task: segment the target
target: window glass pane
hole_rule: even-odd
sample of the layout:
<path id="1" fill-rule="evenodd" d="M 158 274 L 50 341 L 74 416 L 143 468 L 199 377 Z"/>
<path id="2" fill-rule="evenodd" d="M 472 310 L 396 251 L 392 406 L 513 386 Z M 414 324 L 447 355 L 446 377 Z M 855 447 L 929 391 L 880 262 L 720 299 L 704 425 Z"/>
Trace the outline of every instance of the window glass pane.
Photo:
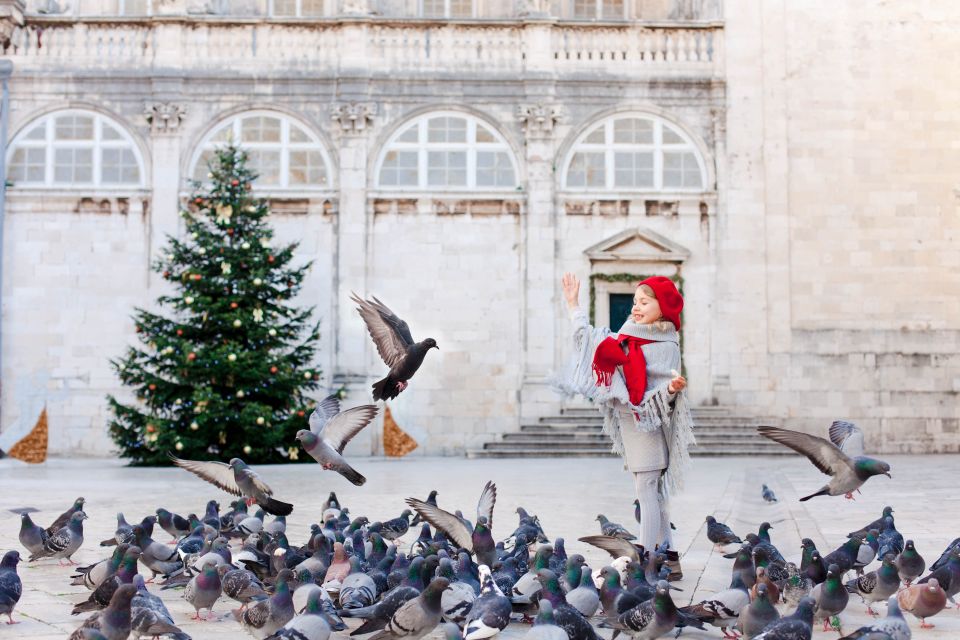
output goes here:
<path id="1" fill-rule="evenodd" d="M 229 142 L 233 135 L 233 129 L 232 125 L 228 125 L 221 128 L 211 139 L 212 142 Z"/>
<path id="2" fill-rule="evenodd" d="M 296 16 L 296 0 L 273 0 L 273 15 L 278 17 L 291 16 Z"/>
<path id="3" fill-rule="evenodd" d="M 289 185 L 300 184 L 321 185 L 326 183 L 325 169 L 321 153 L 314 151 L 291 151 L 289 157 Z"/>
<path id="4" fill-rule="evenodd" d="M 567 175 L 567 187 L 601 187 L 605 186 L 604 154 L 596 152 L 579 152 L 574 154 Z"/>
<path id="5" fill-rule="evenodd" d="M 243 143 L 258 142 L 280 142 L 280 120 L 272 117 L 257 116 L 243 119 L 241 125 L 241 139 Z"/>
<path id="6" fill-rule="evenodd" d="M 193 179 L 197 181 L 204 182 L 208 181 L 207 174 L 210 173 L 209 163 L 215 154 L 213 150 L 204 150 L 200 155 L 194 170 Z"/>
<path id="7" fill-rule="evenodd" d="M 106 184 L 134 184 L 139 182 L 139 172 L 134 155 L 130 149 L 116 148 L 104 148 L 102 152 L 101 160 L 102 182 Z"/>
<path id="8" fill-rule="evenodd" d="M 258 176 L 256 179 L 257 185 L 271 185 L 275 186 L 280 184 L 280 152 L 271 150 L 253 150 L 249 151 L 250 166 Z"/>
<path id="9" fill-rule="evenodd" d="M 496 142 L 496 139 L 491 131 L 479 124 L 476 127 L 476 142 L 485 143 L 491 143 Z"/>
<path id="10" fill-rule="evenodd" d="M 614 120 L 614 128 L 613 137 L 614 143 L 633 144 L 653 144 L 654 140 L 653 135 L 653 121 L 634 118 Z"/>
<path id="11" fill-rule="evenodd" d="M 654 160 L 652 151 L 645 152 L 617 152 L 614 156 L 615 171 L 614 176 L 614 186 L 619 187 L 650 188 L 654 187 Z"/>
<path id="12" fill-rule="evenodd" d="M 466 142 L 466 119 L 455 117 L 439 117 L 428 120 L 428 142 Z"/>
<path id="13" fill-rule="evenodd" d="M 26 140 L 45 140 L 46 134 L 46 123 L 34 127 L 25 137 Z"/>
<path id="14" fill-rule="evenodd" d="M 11 159 L 10 174 L 10 179 L 15 183 L 19 182 L 42 183 L 45 179 L 46 148 L 19 148 L 14 151 Z"/>
<path id="15" fill-rule="evenodd" d="M 402 133 L 397 139 L 398 142 L 409 142 L 416 143 L 418 140 L 418 126 L 414 125 Z"/>
<path id="16" fill-rule="evenodd" d="M 301 15 L 304 17 L 317 17 L 323 15 L 324 7 L 324 0 L 301 0 Z"/>
<path id="17" fill-rule="evenodd" d="M 472 0 L 450 0 L 450 17 L 456 18 L 457 17 L 472 17 L 473 13 Z"/>
<path id="18" fill-rule="evenodd" d="M 597 17 L 597 0 L 574 0 L 573 5 L 573 18 L 589 19 L 593 19 Z"/>
<path id="19" fill-rule="evenodd" d="M 385 157 L 380 174 L 380 184 L 386 186 L 418 186 L 418 153 L 414 151 L 388 151 Z"/>
<path id="20" fill-rule="evenodd" d="M 310 140 L 309 136 L 300 128 L 290 123 L 289 134 L 290 142 L 295 143 L 300 143 L 309 142 Z"/>
<path id="21" fill-rule="evenodd" d="M 466 152 L 460 151 L 430 151 L 427 158 L 427 180 L 428 186 L 466 186 Z"/>
<path id="22" fill-rule="evenodd" d="M 515 184 L 513 168 L 508 155 L 504 152 L 477 151 L 477 173 L 476 182 L 478 187 L 509 187 Z"/>
<path id="23" fill-rule="evenodd" d="M 428 17 L 445 17 L 445 11 L 444 0 L 422 0 L 423 16 Z"/>
<path id="24" fill-rule="evenodd" d="M 604 19 L 624 19 L 624 11 L 623 0 L 602 0 L 602 14 Z"/>
<path id="25" fill-rule="evenodd" d="M 685 140 L 679 135 L 677 133 L 666 126 L 663 126 L 663 144 L 686 144 Z"/>
<path id="26" fill-rule="evenodd" d="M 89 183 L 93 182 L 92 149 L 56 149 L 54 159 L 54 181 L 58 183 L 70 184 Z"/>
<path id="27" fill-rule="evenodd" d="M 78 115 L 66 115 L 57 117 L 55 123 L 55 138 L 58 140 L 93 140 L 93 118 L 88 116 Z"/>
<path id="28" fill-rule="evenodd" d="M 103 140 L 122 140 L 122 136 L 120 134 L 115 128 L 110 125 L 106 123 L 102 123 L 102 133 L 101 135 Z"/>
<path id="29" fill-rule="evenodd" d="M 673 187 L 694 188 L 702 186 L 702 179 L 698 163 L 694 154 L 690 152 L 664 152 L 664 170 L 663 181 L 664 187 Z"/>
<path id="30" fill-rule="evenodd" d="M 605 141 L 605 130 L 604 126 L 600 126 L 587 135 L 583 142 L 590 144 L 603 144 Z"/>

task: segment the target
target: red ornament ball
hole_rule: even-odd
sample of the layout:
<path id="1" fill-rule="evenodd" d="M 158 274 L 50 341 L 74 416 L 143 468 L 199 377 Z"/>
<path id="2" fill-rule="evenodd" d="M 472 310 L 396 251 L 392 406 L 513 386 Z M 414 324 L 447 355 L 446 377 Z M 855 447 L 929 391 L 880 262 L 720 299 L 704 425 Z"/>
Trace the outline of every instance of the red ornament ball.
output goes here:
<path id="1" fill-rule="evenodd" d="M 237 309 L 239 305 L 238 304 L 237 302 L 231 302 L 230 304 L 230 308 L 233 309 Z"/>
<path id="2" fill-rule="evenodd" d="M 152 391 L 156 390 L 156 385 L 152 383 L 148 385 L 148 388 Z"/>
<path id="3" fill-rule="evenodd" d="M 170 273 L 169 271 L 164 271 L 162 275 L 163 275 L 164 278 L 169 278 L 171 274 Z"/>
<path id="4" fill-rule="evenodd" d="M 196 359 L 196 355 L 194 352 L 190 352 L 189 354 L 188 352 L 187 359 L 190 361 L 192 361 Z"/>
<path id="5" fill-rule="evenodd" d="M 190 278 L 191 280 L 198 281 L 202 279 L 202 275 L 197 273 L 193 274 L 191 274 Z"/>
<path id="6" fill-rule="evenodd" d="M 181 329 L 177 329 L 176 332 L 177 336 L 182 336 L 183 334 L 183 330 Z"/>
<path id="7" fill-rule="evenodd" d="M 272 255 L 268 255 L 267 260 L 269 263 L 273 263 L 275 260 L 274 256 Z"/>
<path id="8" fill-rule="evenodd" d="M 235 179 L 231 181 L 231 185 L 233 186 L 237 186 L 239 185 L 239 181 L 236 179 Z"/>
<path id="9" fill-rule="evenodd" d="M 303 410 L 301 410 L 297 412 L 297 415 L 300 417 L 304 417 L 305 414 Z"/>
<path id="10" fill-rule="evenodd" d="M 235 235 L 234 234 L 234 229 L 232 228 L 228 228 L 227 230 L 227 234 L 231 236 Z M 222 250 L 221 251 L 222 253 Z"/>
<path id="11" fill-rule="evenodd" d="M 134 327 L 136 328 L 135 329 L 136 333 L 140 333 L 142 332 L 142 328 L 138 325 Z"/>
<path id="12" fill-rule="evenodd" d="M 156 430 L 153 424 L 147 424 L 146 427 L 146 431 L 150 433 L 152 433 Z"/>
<path id="13" fill-rule="evenodd" d="M 276 366 L 272 366 L 270 369 L 270 371 L 272 374 L 276 374 L 278 372 L 278 368 Z"/>

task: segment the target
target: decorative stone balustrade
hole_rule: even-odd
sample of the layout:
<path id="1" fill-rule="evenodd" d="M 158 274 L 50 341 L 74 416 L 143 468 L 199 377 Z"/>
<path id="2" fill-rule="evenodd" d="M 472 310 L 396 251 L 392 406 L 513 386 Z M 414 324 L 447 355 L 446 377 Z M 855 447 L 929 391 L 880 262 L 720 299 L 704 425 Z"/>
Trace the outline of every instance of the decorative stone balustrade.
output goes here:
<path id="1" fill-rule="evenodd" d="M 288 74 L 367 67 L 380 72 L 444 72 L 499 73 L 587 71 L 629 76 L 660 75 L 716 76 L 722 73 L 722 24 L 579 24 L 559 22 L 506 22 L 462 23 L 416 20 L 327 20 L 294 23 L 257 20 L 109 19 L 31 18 L 13 30 L 5 52 L 19 71 L 49 68 L 119 69 L 169 66 L 186 71 L 228 67 L 239 73 L 274 71 Z"/>

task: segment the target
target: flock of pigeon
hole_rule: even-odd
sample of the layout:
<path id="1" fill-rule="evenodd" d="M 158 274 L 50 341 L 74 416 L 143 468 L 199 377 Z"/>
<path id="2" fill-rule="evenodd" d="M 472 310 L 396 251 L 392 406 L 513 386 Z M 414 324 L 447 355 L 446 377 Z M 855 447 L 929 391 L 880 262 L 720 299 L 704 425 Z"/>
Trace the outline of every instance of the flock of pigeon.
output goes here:
<path id="1" fill-rule="evenodd" d="M 914 545 L 897 531 L 891 507 L 825 556 L 804 538 L 798 562 L 788 562 L 771 539 L 769 522 L 743 538 L 707 515 L 707 538 L 718 547 L 733 545 L 730 587 L 701 602 L 680 607 L 673 601 L 670 562 L 678 558 L 672 549 L 643 549 L 625 527 L 598 514 L 600 533 L 578 539 L 611 555 L 610 564 L 591 568 L 581 554 L 567 552 L 562 537 L 550 542 L 537 517 L 518 507 L 516 530 L 498 542 L 493 533 L 497 488 L 491 481 L 482 488 L 474 522 L 438 506 L 436 490 L 424 500 L 408 498 L 400 516 L 382 521 L 355 515 L 331 493 L 303 545 L 289 541 L 285 521 L 293 506 L 274 497 L 272 488 L 239 458 L 226 463 L 173 459 L 175 464 L 238 498 L 223 512 L 217 500 L 208 501 L 202 517 L 178 515 L 160 507 L 133 525 L 118 513 L 115 535 L 99 544 L 114 551 L 90 566 L 75 566 L 71 558 L 84 544 L 85 501 L 81 497 L 45 530 L 22 512 L 19 540 L 33 562 L 51 558 L 75 567 L 71 584 L 88 588 L 90 597 L 74 606 L 72 614 L 85 617 L 69 640 L 121 640 L 144 637 L 189 640 L 157 593 L 180 591 L 199 621 L 222 617 L 213 611 L 225 600 L 237 603 L 227 616 L 255 639 L 327 640 L 333 631 L 374 640 L 416 640 L 439 628 L 448 640 L 485 640 L 497 636 L 513 621 L 531 622 L 529 640 L 601 640 L 600 630 L 610 630 L 610 640 L 624 633 L 638 640 L 651 640 L 690 628 L 718 627 L 725 637 L 770 640 L 810 640 L 815 624 L 841 632 L 839 617 L 856 595 L 872 616 L 874 604 L 887 601 L 886 616 L 843 637 L 867 640 L 908 640 L 912 634 L 903 612 L 916 616 L 924 628 L 960 590 L 960 538 L 953 541 L 929 569 Z M 888 463 L 863 456 L 863 434 L 852 423 L 836 422 L 830 427 L 829 440 L 773 427 L 759 427 L 760 433 L 801 453 L 832 479 L 814 496 L 852 496 L 872 475 L 891 475 Z M 368 301 L 353 298 L 390 373 L 374 385 L 374 399 L 391 399 L 402 391 L 436 341 L 414 342 L 407 325 L 378 300 Z M 366 481 L 342 456 L 345 444 L 375 418 L 377 406 L 365 405 L 342 411 L 334 395 L 320 403 L 296 439 L 325 469 L 334 470 L 359 487 Z M 21 595 L 20 552 L 12 550 L 0 560 L 0 613 L 10 620 Z M 767 503 L 778 499 L 765 484 L 760 494 Z M 161 530 L 171 537 L 170 543 L 155 540 Z"/>

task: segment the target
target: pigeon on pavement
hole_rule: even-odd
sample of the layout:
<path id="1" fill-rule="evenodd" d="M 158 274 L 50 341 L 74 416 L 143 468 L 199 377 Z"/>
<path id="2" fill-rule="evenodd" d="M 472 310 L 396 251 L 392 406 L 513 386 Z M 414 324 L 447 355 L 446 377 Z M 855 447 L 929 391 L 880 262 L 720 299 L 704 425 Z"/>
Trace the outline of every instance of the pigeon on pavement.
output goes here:
<path id="1" fill-rule="evenodd" d="M 0 564 L 0 614 L 8 617 L 7 625 L 17 624 L 12 617 L 12 613 L 22 594 L 22 583 L 17 571 L 17 564 L 21 561 L 20 552 L 13 550 L 5 553 Z"/>
<path id="2" fill-rule="evenodd" d="M 885 518 L 891 516 L 895 512 L 891 506 L 886 506 L 882 511 L 881 517 L 864 526 L 864 527 L 858 530 L 847 534 L 847 538 L 856 537 L 864 538 L 871 529 L 882 530 L 884 527 Z"/>
<path id="3" fill-rule="evenodd" d="M 85 503 L 85 498 L 81 497 L 78 497 L 72 506 L 60 515 L 54 521 L 45 531 L 45 533 L 48 537 L 53 535 L 69 523 L 73 514 L 82 511 Z"/>
<path id="4" fill-rule="evenodd" d="M 21 514 L 21 526 L 19 534 L 19 541 L 30 554 L 35 554 L 43 549 L 44 544 L 49 536 L 44 529 L 35 524 L 28 513 L 25 512 Z"/>
<path id="5" fill-rule="evenodd" d="M 154 637 L 162 635 L 168 635 L 175 640 L 190 640 L 190 636 L 186 634 L 178 627 L 174 623 L 169 611 L 161 599 L 148 591 L 142 577 L 138 574 L 134 579 L 133 584 L 138 591 L 131 601 L 131 620 L 132 634 L 137 637 L 146 636 Z"/>
<path id="6" fill-rule="evenodd" d="M 744 541 L 734 533 L 730 527 L 723 523 L 718 521 L 712 516 L 706 516 L 707 530 L 707 538 L 717 546 L 724 546 L 730 544 L 740 544 Z"/>
<path id="7" fill-rule="evenodd" d="M 374 296 L 371 301 L 361 299 L 356 293 L 352 293 L 351 299 L 358 305 L 357 309 L 364 321 L 381 358 L 390 369 L 386 377 L 373 384 L 373 400 L 386 400 L 394 398 L 407 387 L 409 381 L 420 367 L 429 349 L 439 347 L 432 337 L 419 342 L 414 341 L 408 325 Z"/>
<path id="8" fill-rule="evenodd" d="M 267 640 L 327 640 L 331 633 L 331 627 L 324 614 L 323 602 L 323 590 L 318 589 L 311 592 L 307 600 L 303 613 L 294 617 L 272 635 L 268 636 Z"/>
<path id="9" fill-rule="evenodd" d="M 874 616 L 879 615 L 872 608 L 872 603 L 886 601 L 900 589 L 900 580 L 895 562 L 895 555 L 887 554 L 882 561 L 881 567 L 876 570 L 865 574 L 846 583 L 846 588 L 849 593 L 860 595 L 867 607 L 867 613 Z"/>
<path id="10" fill-rule="evenodd" d="M 936 615 L 946 608 L 947 596 L 936 578 L 932 578 L 925 583 L 916 583 L 901 590 L 897 595 L 897 601 L 901 610 L 911 613 L 921 621 L 920 627 L 926 629 L 933 628 L 935 625 L 926 622 L 926 619 Z"/>
<path id="11" fill-rule="evenodd" d="M 914 540 L 907 540 L 905 544 L 904 549 L 896 559 L 896 565 L 899 577 L 908 587 L 914 580 L 923 574 L 926 568 L 926 564 L 925 559 L 916 551 Z"/>
<path id="12" fill-rule="evenodd" d="M 375 405 L 362 405 L 340 412 L 337 394 L 332 394 L 319 403 L 309 418 L 309 430 L 304 429 L 297 432 L 296 438 L 307 453 L 317 461 L 326 470 L 333 470 L 339 473 L 353 484 L 359 486 L 366 482 L 366 478 L 350 466 L 342 454 L 347 444 L 376 417 L 378 409 Z"/>
<path id="13" fill-rule="evenodd" d="M 243 628 L 254 637 L 262 640 L 276 632 L 293 619 L 295 614 L 293 606 L 290 582 L 295 576 L 290 569 L 282 569 L 277 576 L 275 591 L 270 598 L 258 601 L 242 610 L 233 610 L 234 616 Z"/>
<path id="14" fill-rule="evenodd" d="M 614 639 L 618 632 L 622 631 L 630 635 L 636 640 L 653 640 L 673 630 L 678 621 L 678 610 L 669 593 L 670 586 L 667 581 L 661 580 L 657 583 L 655 597 L 625 611 L 612 620 L 605 621 L 601 626 L 608 626 L 615 629 Z"/>
<path id="15" fill-rule="evenodd" d="M 849 601 L 849 593 L 841 581 L 842 573 L 836 564 L 831 564 L 828 568 L 827 580 L 813 589 L 812 594 L 816 602 L 815 611 L 815 620 L 823 620 L 823 630 L 828 631 L 831 626 L 833 617 L 838 616 L 846 607 Z"/>
<path id="16" fill-rule="evenodd" d="M 83 624 L 70 635 L 68 640 L 83 640 L 86 636 L 85 629 L 93 629 L 98 631 L 108 640 L 126 640 L 131 632 L 131 600 L 137 593 L 136 587 L 132 584 L 124 584 L 115 591 L 108 606 L 104 610 L 95 612 L 85 620 Z"/>
<path id="17" fill-rule="evenodd" d="M 725 637 L 729 635 L 727 628 L 734 625 L 741 613 L 750 604 L 750 596 L 747 588 L 739 574 L 734 574 L 730 587 L 714 594 L 708 598 L 696 604 L 680 608 L 681 612 L 689 614 L 704 622 L 720 628 Z"/>
<path id="18" fill-rule="evenodd" d="M 493 567 L 497 560 L 496 547 L 492 534 L 493 522 L 493 512 L 497 496 L 496 485 L 491 481 L 487 481 L 478 502 L 476 524 L 471 531 L 457 516 L 423 501 L 413 498 L 407 498 L 406 503 L 421 515 L 423 519 L 446 534 L 459 547 L 476 555 L 477 563 Z"/>
<path id="19" fill-rule="evenodd" d="M 479 596 L 472 605 L 464 623 L 463 640 L 479 640 L 492 637 L 500 633 L 509 624 L 512 607 L 510 599 L 500 592 L 493 579 L 490 569 L 487 565 L 481 565 L 479 569 L 481 584 L 481 591 Z"/>
<path id="20" fill-rule="evenodd" d="M 139 547 L 132 546 L 127 548 L 116 572 L 107 578 L 93 590 L 88 599 L 75 605 L 71 613 L 73 615 L 103 609 L 109 605 L 115 592 L 124 584 L 132 584 L 136 575 L 138 575 L 138 561 L 142 555 Z"/>
<path id="21" fill-rule="evenodd" d="M 256 473 L 239 458 L 232 458 L 228 464 L 215 461 L 200 461 L 184 460 L 168 454 L 175 464 L 227 492 L 245 498 L 248 504 L 255 503 L 272 515 L 289 515 L 292 511 L 293 505 L 272 498 L 273 491 Z"/>
<path id="22" fill-rule="evenodd" d="M 442 594 L 449 584 L 446 578 L 439 577 L 433 579 L 420 595 L 403 603 L 390 618 L 383 629 L 369 639 L 372 640 L 398 640 L 402 638 L 409 640 L 417 640 L 432 631 L 441 621 L 441 600 Z"/>
<path id="23" fill-rule="evenodd" d="M 844 429 L 835 429 L 831 426 L 831 437 L 838 437 L 834 442 L 815 436 L 770 426 L 760 426 L 757 431 L 762 435 L 788 447 L 807 457 L 824 474 L 831 476 L 829 483 L 816 492 L 799 499 L 805 501 L 817 496 L 824 495 L 833 496 L 844 495 L 849 499 L 853 499 L 852 492 L 857 490 L 871 477 L 877 475 L 886 475 L 890 477 L 890 466 L 886 462 L 864 456 L 862 450 L 858 451 L 854 445 L 858 439 L 848 436 L 844 439 L 839 438 Z"/>
<path id="24" fill-rule="evenodd" d="M 890 596 L 888 600 L 887 617 L 862 627 L 851 634 L 845 636 L 839 640 L 868 640 L 872 634 L 887 634 L 891 640 L 910 640 L 912 633 L 908 624 L 901 612 L 896 596 Z"/>
<path id="25" fill-rule="evenodd" d="M 751 640 L 810 640 L 812 636 L 812 626 L 815 603 L 812 597 L 804 597 L 799 603 L 793 614 L 772 622 L 758 635 Z"/>
<path id="26" fill-rule="evenodd" d="M 766 627 L 780 618 L 780 614 L 774 606 L 769 597 L 766 584 L 756 584 L 755 596 L 750 604 L 742 609 L 737 620 L 736 627 L 747 639 L 752 638 L 757 635 Z"/>
<path id="27" fill-rule="evenodd" d="M 570 640 L 565 630 L 556 625 L 552 604 L 547 600 L 543 600 L 539 605 L 539 611 L 530 630 L 524 635 L 524 640 Z"/>
<path id="28" fill-rule="evenodd" d="M 599 514 L 596 519 L 600 524 L 602 535 L 628 540 L 635 540 L 637 537 L 632 534 L 624 527 L 618 523 L 609 521 L 603 514 Z"/>
<path id="29" fill-rule="evenodd" d="M 222 586 L 216 565 L 209 564 L 203 567 L 201 572 L 192 578 L 185 588 L 183 596 L 195 609 L 195 615 L 190 618 L 194 620 L 201 620 L 199 613 L 203 608 L 208 610 L 207 620 L 214 616 L 212 609 L 214 604 L 220 596 L 222 591 Z"/>
<path id="30" fill-rule="evenodd" d="M 47 557 L 56 558 L 60 560 L 66 559 L 69 565 L 77 564 L 71 560 L 71 556 L 79 549 L 83 542 L 83 521 L 88 516 L 82 511 L 78 511 L 72 514 L 67 524 L 52 535 L 45 541 L 42 549 L 31 556 L 30 561 Z"/>
<path id="31" fill-rule="evenodd" d="M 774 492 L 765 484 L 763 484 L 761 494 L 764 501 L 770 503 L 779 502 Z"/>

